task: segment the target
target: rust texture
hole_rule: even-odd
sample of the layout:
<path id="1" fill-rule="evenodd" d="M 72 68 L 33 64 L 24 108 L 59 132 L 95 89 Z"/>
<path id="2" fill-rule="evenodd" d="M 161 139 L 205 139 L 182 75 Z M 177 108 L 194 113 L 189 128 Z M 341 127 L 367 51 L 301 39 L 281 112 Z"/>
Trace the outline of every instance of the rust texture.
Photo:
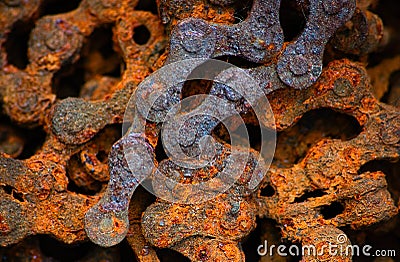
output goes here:
<path id="1" fill-rule="evenodd" d="M 394 1 L 354 0 L 306 1 L 262 0 L 247 1 L 229 0 L 86 0 L 61 3 L 51 0 L 2 0 L 0 4 L 0 158 L 0 258 L 5 261 L 171 261 L 298 261 L 382 261 L 338 254 L 333 256 L 325 252 L 318 257 L 259 257 L 256 248 L 266 240 L 271 244 L 322 245 L 329 242 L 339 244 L 373 244 L 377 247 L 400 250 L 399 204 L 400 190 L 399 174 L 400 166 L 400 64 L 398 3 Z M 228 132 L 218 119 L 204 116 L 183 124 L 185 132 L 175 140 L 187 155 L 198 157 L 203 136 L 210 135 L 217 140 L 216 154 L 209 164 L 200 168 L 185 168 L 176 164 L 163 147 L 161 127 L 169 110 L 185 97 L 197 94 L 209 94 L 225 101 L 229 110 L 239 112 L 251 132 L 249 158 L 241 163 L 245 168 L 228 190 L 214 198 L 198 204 L 173 203 L 152 195 L 140 185 L 150 179 L 164 185 L 157 189 L 172 199 L 177 195 L 188 199 L 200 197 L 163 181 L 165 177 L 182 184 L 194 184 L 215 178 L 233 159 L 233 150 L 245 150 L 231 145 Z M 258 122 L 247 100 L 226 85 L 204 81 L 182 83 L 167 90 L 146 115 L 143 109 L 160 89 L 150 85 L 139 91 L 138 86 L 161 67 L 189 58 L 215 58 L 243 68 L 261 87 L 262 93 L 254 91 L 251 85 L 242 83 L 251 100 L 268 99 L 275 119 Z M 269 157 L 260 153 L 260 129 L 277 132 L 276 148 L 271 165 L 265 175 L 258 172 L 264 164 L 260 159 Z M 142 122 L 146 130 L 122 133 L 124 117 L 132 122 L 131 131 Z M 237 81 L 235 74 L 226 68 L 221 70 L 230 81 Z M 135 152 L 130 164 L 123 154 L 127 147 Z M 259 177 L 263 178 L 258 186 L 252 187 L 250 182 Z M 347 235 L 346 242 L 337 243 L 339 234 Z M 203 107 L 202 101 L 194 101 L 193 107 Z M 214 189 L 204 189 L 205 196 Z M 214 107 L 204 107 L 211 112 Z"/>

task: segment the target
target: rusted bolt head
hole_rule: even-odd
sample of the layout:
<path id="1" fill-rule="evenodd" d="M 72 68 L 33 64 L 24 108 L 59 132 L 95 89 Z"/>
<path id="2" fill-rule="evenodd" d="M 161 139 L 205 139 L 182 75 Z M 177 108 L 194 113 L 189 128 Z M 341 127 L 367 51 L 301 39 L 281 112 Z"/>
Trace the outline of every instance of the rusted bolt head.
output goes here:
<path id="1" fill-rule="evenodd" d="M 102 233 L 109 233 L 113 231 L 114 227 L 114 223 L 112 219 L 113 218 L 108 217 L 104 217 L 100 222 L 99 228 Z"/>
<path id="2" fill-rule="evenodd" d="M 292 73 L 296 75 L 303 75 L 307 73 L 308 69 L 308 62 L 306 58 L 304 56 L 300 55 L 291 61 L 289 67 Z"/>
<path id="3" fill-rule="evenodd" d="M 62 30 L 58 30 L 54 32 L 50 34 L 49 34 L 46 40 L 46 45 L 50 50 L 55 51 L 60 49 L 64 46 L 67 41 L 67 37 L 66 36 Z"/>
<path id="4" fill-rule="evenodd" d="M 340 97 L 345 97 L 351 94 L 352 86 L 352 85 L 348 79 L 343 77 L 341 77 L 335 80 L 333 90 L 336 95 Z"/>

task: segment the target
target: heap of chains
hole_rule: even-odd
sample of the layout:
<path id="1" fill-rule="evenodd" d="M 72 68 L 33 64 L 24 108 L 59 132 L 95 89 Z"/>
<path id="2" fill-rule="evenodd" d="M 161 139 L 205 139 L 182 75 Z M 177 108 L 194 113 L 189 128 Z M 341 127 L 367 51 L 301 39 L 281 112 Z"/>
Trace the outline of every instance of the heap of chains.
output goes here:
<path id="1" fill-rule="evenodd" d="M 256 227 L 256 218 L 271 218 L 279 225 L 282 238 L 304 245 L 331 243 L 348 246 L 349 240 L 342 241 L 336 237 L 345 233 L 339 228 L 347 226 L 357 229 L 390 219 L 397 214 L 398 208 L 388 191 L 384 173 L 380 171 L 360 172 L 362 166 L 372 161 L 385 159 L 398 160 L 400 152 L 400 113 L 398 108 L 381 103 L 372 92 L 370 79 L 363 65 L 345 59 L 333 60 L 324 66 L 323 57 L 328 41 L 339 51 L 349 54 L 367 54 L 373 51 L 382 36 L 380 18 L 367 10 L 367 1 L 343 0 L 299 1 L 296 8 L 308 10 L 305 27 L 293 41 L 285 42 L 280 20 L 280 0 L 254 0 L 246 18 L 234 24 L 236 0 L 161 0 L 157 2 L 159 15 L 137 10 L 138 0 L 83 0 L 76 9 L 67 13 L 37 17 L 42 1 L 5 0 L 0 2 L 0 26 L 0 97 L 5 115 L 15 124 L 26 127 L 42 127 L 47 135 L 43 146 L 27 159 L 17 159 L 22 146 L 12 130 L 5 130 L 0 154 L 0 246 L 9 246 L 19 242 L 31 235 L 48 234 L 65 243 L 70 244 L 89 240 L 104 247 L 116 245 L 126 238 L 139 261 L 159 261 L 156 250 L 162 248 L 172 249 L 195 261 L 246 261 L 240 244 Z M 307 154 L 295 164 L 286 166 L 276 158 L 264 175 L 257 173 L 262 157 L 257 150 L 251 149 L 243 172 L 226 191 L 199 203 L 183 203 L 171 200 L 176 194 L 190 198 L 190 192 L 179 193 L 176 186 L 159 180 L 167 177 L 176 182 L 190 184 L 215 178 L 232 159 L 234 149 L 228 142 L 220 140 L 215 149 L 217 153 L 207 165 L 192 169 L 179 166 L 169 157 L 158 162 L 156 149 L 161 143 L 162 125 L 168 112 L 183 99 L 183 84 L 168 90 L 144 112 L 153 96 L 161 91 L 156 86 L 146 83 L 146 77 L 161 68 L 188 59 L 199 60 L 226 56 L 238 57 L 255 65 L 242 70 L 256 81 L 262 92 L 253 94 L 255 100 L 267 97 L 275 120 L 258 123 L 262 128 L 280 132 L 292 127 L 309 111 L 324 108 L 332 109 L 354 118 L 362 131 L 348 139 L 323 138 L 309 148 Z M 54 93 L 52 78 L 65 66 L 77 61 L 85 41 L 98 26 L 112 24 L 114 47 L 124 60 L 125 67 L 120 79 L 96 75 L 82 87 L 80 97 L 58 99 Z M 36 21 L 28 42 L 28 65 L 23 69 L 10 65 L 5 45 L 16 21 Z M 188 155 L 195 155 L 204 135 L 212 136 L 220 121 L 203 117 L 184 124 L 185 133 L 175 141 Z M 213 84 L 208 93 L 224 101 L 243 116 L 247 124 L 253 122 L 252 111 L 245 98 L 225 85 Z M 324 254 L 303 256 L 303 261 L 351 261 L 351 254 Z M 163 186 L 158 189 L 167 199 L 157 198 L 154 203 L 139 185 L 146 179 Z M 135 28 L 145 26 L 151 34 L 147 42 L 139 44 L 134 40 Z M 120 138 L 120 131 L 108 127 L 125 121 L 130 109 L 130 131 Z M 332 217 L 322 215 L 323 208 L 337 203 L 343 207 L 342 212 Z M 70 182 L 97 192 L 91 195 L 71 191 Z M 133 147 L 138 153 L 128 160 L 124 151 Z M 135 131 L 136 123 L 144 123 L 144 130 Z M 252 86 L 247 84 L 244 91 L 251 93 Z M 256 177 L 260 178 L 256 186 L 250 184 Z M 388 70 L 399 70 L 394 66 L 386 66 Z M 262 194 L 267 189 L 273 190 L 272 194 Z M 311 192 L 319 192 L 311 197 L 305 197 Z M 355 28 L 346 27 L 349 20 Z"/>

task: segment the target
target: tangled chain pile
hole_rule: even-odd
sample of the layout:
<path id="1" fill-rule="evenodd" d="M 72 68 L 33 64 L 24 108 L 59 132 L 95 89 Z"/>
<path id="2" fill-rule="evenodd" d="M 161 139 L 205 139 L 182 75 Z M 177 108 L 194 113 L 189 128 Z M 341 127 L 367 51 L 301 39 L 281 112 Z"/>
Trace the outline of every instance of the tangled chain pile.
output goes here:
<path id="1" fill-rule="evenodd" d="M 105 247 L 116 245 L 126 238 L 138 261 L 159 261 L 160 249 L 166 248 L 177 251 L 193 261 L 246 261 L 242 246 L 259 221 L 259 231 L 268 238 L 275 237 L 301 244 L 319 246 L 329 242 L 346 245 L 335 238 L 348 230 L 357 230 L 394 218 L 398 212 L 398 190 L 394 181 L 390 193 L 384 171 L 368 167 L 380 160 L 398 161 L 400 152 L 400 113 L 395 91 L 388 93 L 390 105 L 378 101 L 387 92 L 391 74 L 400 69 L 400 57 L 386 60 L 367 70 L 363 64 L 349 60 L 366 61 L 371 53 L 385 44 L 383 25 L 379 17 L 367 10 L 374 3 L 360 0 L 300 1 L 291 4 L 291 12 L 304 12 L 304 26 L 292 41 L 286 41 L 281 20 L 285 13 L 280 0 L 237 1 L 233 0 L 157 0 L 159 16 L 140 9 L 143 4 L 137 0 L 83 0 L 76 9 L 66 13 L 40 16 L 46 1 L 0 1 L 0 26 L 0 96 L 5 116 L 0 124 L 0 245 L 6 247 L 21 242 L 19 257 L 28 257 L 33 253 L 45 260 L 38 243 L 31 235 L 50 235 L 63 243 L 74 244 L 89 240 Z M 248 127 L 278 133 L 275 156 L 260 150 L 260 143 L 252 139 L 248 158 L 240 163 L 234 161 L 233 152 L 241 149 L 234 146 L 227 131 L 217 118 L 202 117 L 183 123 L 183 135 L 171 139 L 188 155 L 199 158 L 204 135 L 212 136 L 218 141 L 211 161 L 205 166 L 189 168 L 178 165 L 170 155 L 165 156 L 162 126 L 173 107 L 192 94 L 209 94 L 226 102 L 231 110 L 239 113 Z M 203 59 L 214 58 L 234 63 L 255 80 L 262 91 L 252 93 L 254 86 L 244 85 L 252 101 L 267 97 L 273 119 L 265 112 L 266 121 L 258 121 L 254 107 L 249 106 L 249 99 L 226 84 L 192 81 L 164 89 L 146 80 L 151 73 L 185 59 Z M 200 183 L 215 178 L 230 162 L 245 167 L 229 188 L 215 197 L 194 203 L 181 203 L 179 198 L 191 199 L 193 195 L 176 185 Z M 29 36 L 26 65 L 11 64 L 12 55 L 9 51 L 12 32 L 21 21 L 32 21 L 35 25 Z M 62 95 L 60 75 L 81 61 L 85 58 L 85 82 L 76 98 Z M 87 43 L 97 28 L 112 27 L 112 42 L 116 55 L 106 58 Z M 45 142 L 29 156 L 25 157 L 27 142 L 18 134 L 22 130 L 45 130 Z M 163 185 L 159 190 L 166 198 L 153 199 L 139 184 L 152 177 L 152 186 Z M 351 256 L 324 254 L 319 257 L 303 256 L 303 261 L 351 261 Z M 116 249 L 104 249 L 100 252 L 92 249 L 98 259 L 116 256 Z M 119 78 L 105 74 L 121 64 L 123 72 Z M 273 219 L 282 232 L 277 237 L 266 219 Z M 237 81 L 235 71 L 224 68 L 228 81 Z M 133 167 L 126 158 L 126 150 L 134 147 Z M 122 138 L 120 124 L 129 122 L 129 131 Z M 314 118 L 319 114 L 329 117 L 331 126 Z M 242 21 L 236 21 L 238 10 L 249 10 Z M 11 247 L 0 251 L 15 257 L 17 252 Z M 268 172 L 260 174 L 260 166 L 270 165 Z M 192 101 L 196 106 L 201 108 L 201 101 Z M 166 178 L 175 181 L 170 186 Z M 170 77 L 179 79 L 179 74 Z"/>

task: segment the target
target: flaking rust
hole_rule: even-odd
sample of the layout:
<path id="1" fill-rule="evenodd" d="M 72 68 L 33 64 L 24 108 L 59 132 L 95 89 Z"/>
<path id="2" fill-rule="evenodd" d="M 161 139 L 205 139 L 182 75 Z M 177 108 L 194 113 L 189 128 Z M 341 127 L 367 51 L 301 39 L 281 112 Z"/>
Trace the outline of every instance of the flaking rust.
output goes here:
<path id="1" fill-rule="evenodd" d="M 399 210 L 395 194 L 383 171 L 362 169 L 369 163 L 381 160 L 399 161 L 400 155 L 400 112 L 398 106 L 398 81 L 392 81 L 391 75 L 399 69 L 399 55 L 378 62 L 367 70 L 362 62 L 368 61 L 369 55 L 389 42 L 381 19 L 373 11 L 374 1 L 339 0 L 329 1 L 297 1 L 295 10 L 305 13 L 304 27 L 292 41 L 285 41 L 282 17 L 286 15 L 280 0 L 237 1 L 233 0 L 157 0 L 157 14 L 138 9 L 144 4 L 137 0 L 82 0 L 74 10 L 58 14 L 48 14 L 42 10 L 49 1 L 42 0 L 32 1 L 5 0 L 0 2 L 0 100 L 4 111 L 0 128 L 0 256 L 9 257 L 48 259 L 35 235 L 48 235 L 64 243 L 77 245 L 90 241 L 105 247 L 116 245 L 125 238 L 138 261 L 159 261 L 163 259 L 158 250 L 171 248 L 193 261 L 249 261 L 249 250 L 243 249 L 249 235 L 261 220 L 261 235 L 268 235 L 271 227 L 265 226 L 265 217 L 275 221 L 281 232 L 270 235 L 304 245 L 322 245 L 329 242 L 344 245 L 351 241 L 338 243 L 337 235 L 344 234 L 345 228 L 361 230 L 395 217 Z M 276 122 L 257 123 L 247 101 L 225 84 L 192 83 L 190 93 L 208 93 L 221 99 L 240 113 L 247 124 L 276 131 L 281 134 L 275 158 L 258 187 L 250 186 L 263 157 L 254 144 L 244 165 L 244 171 L 227 191 L 210 200 L 197 204 L 174 203 L 150 196 L 140 185 L 144 180 L 169 178 L 176 183 L 193 184 L 214 179 L 232 159 L 233 150 L 244 150 L 228 144 L 227 135 L 216 119 L 204 117 L 185 124 L 185 133 L 176 141 L 188 155 L 196 155 L 203 135 L 218 136 L 215 158 L 203 168 L 183 168 L 162 152 L 161 126 L 168 111 L 181 101 L 187 91 L 183 83 L 166 92 L 146 116 L 140 109 L 158 92 L 151 86 L 141 94 L 137 89 L 139 84 L 162 66 L 190 58 L 216 58 L 234 62 L 257 81 L 263 93 L 252 92 L 252 86 L 245 86 L 252 99 L 268 98 Z M 85 56 L 84 47 L 96 29 L 107 26 L 112 28 L 112 48 L 124 61 L 113 60 L 123 73 L 117 77 L 87 71 L 85 81 L 76 97 L 58 98 L 54 80 L 67 66 L 77 67 L 81 58 Z M 307 135 L 295 125 L 309 113 L 327 109 L 346 115 L 354 120 L 353 126 L 340 128 L 335 138 L 324 135 L 325 129 L 317 124 L 317 132 Z M 27 64 L 23 67 L 13 65 L 8 42 L 20 21 L 35 23 L 27 42 Z M 44 130 L 44 143 L 25 159 L 24 153 L 29 144 L 21 130 Z M 145 131 L 121 134 L 121 125 L 132 97 L 141 97 L 133 102 L 132 124 L 144 123 Z M 119 247 L 106 249 L 92 246 L 84 261 L 92 259 L 88 255 L 95 254 L 98 259 L 119 259 Z M 163 181 L 160 191 L 171 199 L 177 195 L 189 198 L 197 197 Z M 352 261 L 351 256 L 340 254 L 333 256 L 324 252 L 320 257 L 303 256 L 303 261 Z M 326 216 L 323 210 L 333 205 L 341 206 L 341 212 L 333 216 Z M 293 144 L 293 136 L 303 137 L 306 142 L 293 145 L 296 150 L 287 150 Z M 130 165 L 123 153 L 126 147 L 133 151 Z M 359 126 L 358 132 L 350 137 L 341 133 Z M 88 64 L 94 67 L 103 62 L 95 59 Z M 236 75 L 225 70 L 229 79 L 234 79 Z M 139 33 L 143 25 L 149 34 Z M 390 105 L 380 102 L 385 96 Z"/>

